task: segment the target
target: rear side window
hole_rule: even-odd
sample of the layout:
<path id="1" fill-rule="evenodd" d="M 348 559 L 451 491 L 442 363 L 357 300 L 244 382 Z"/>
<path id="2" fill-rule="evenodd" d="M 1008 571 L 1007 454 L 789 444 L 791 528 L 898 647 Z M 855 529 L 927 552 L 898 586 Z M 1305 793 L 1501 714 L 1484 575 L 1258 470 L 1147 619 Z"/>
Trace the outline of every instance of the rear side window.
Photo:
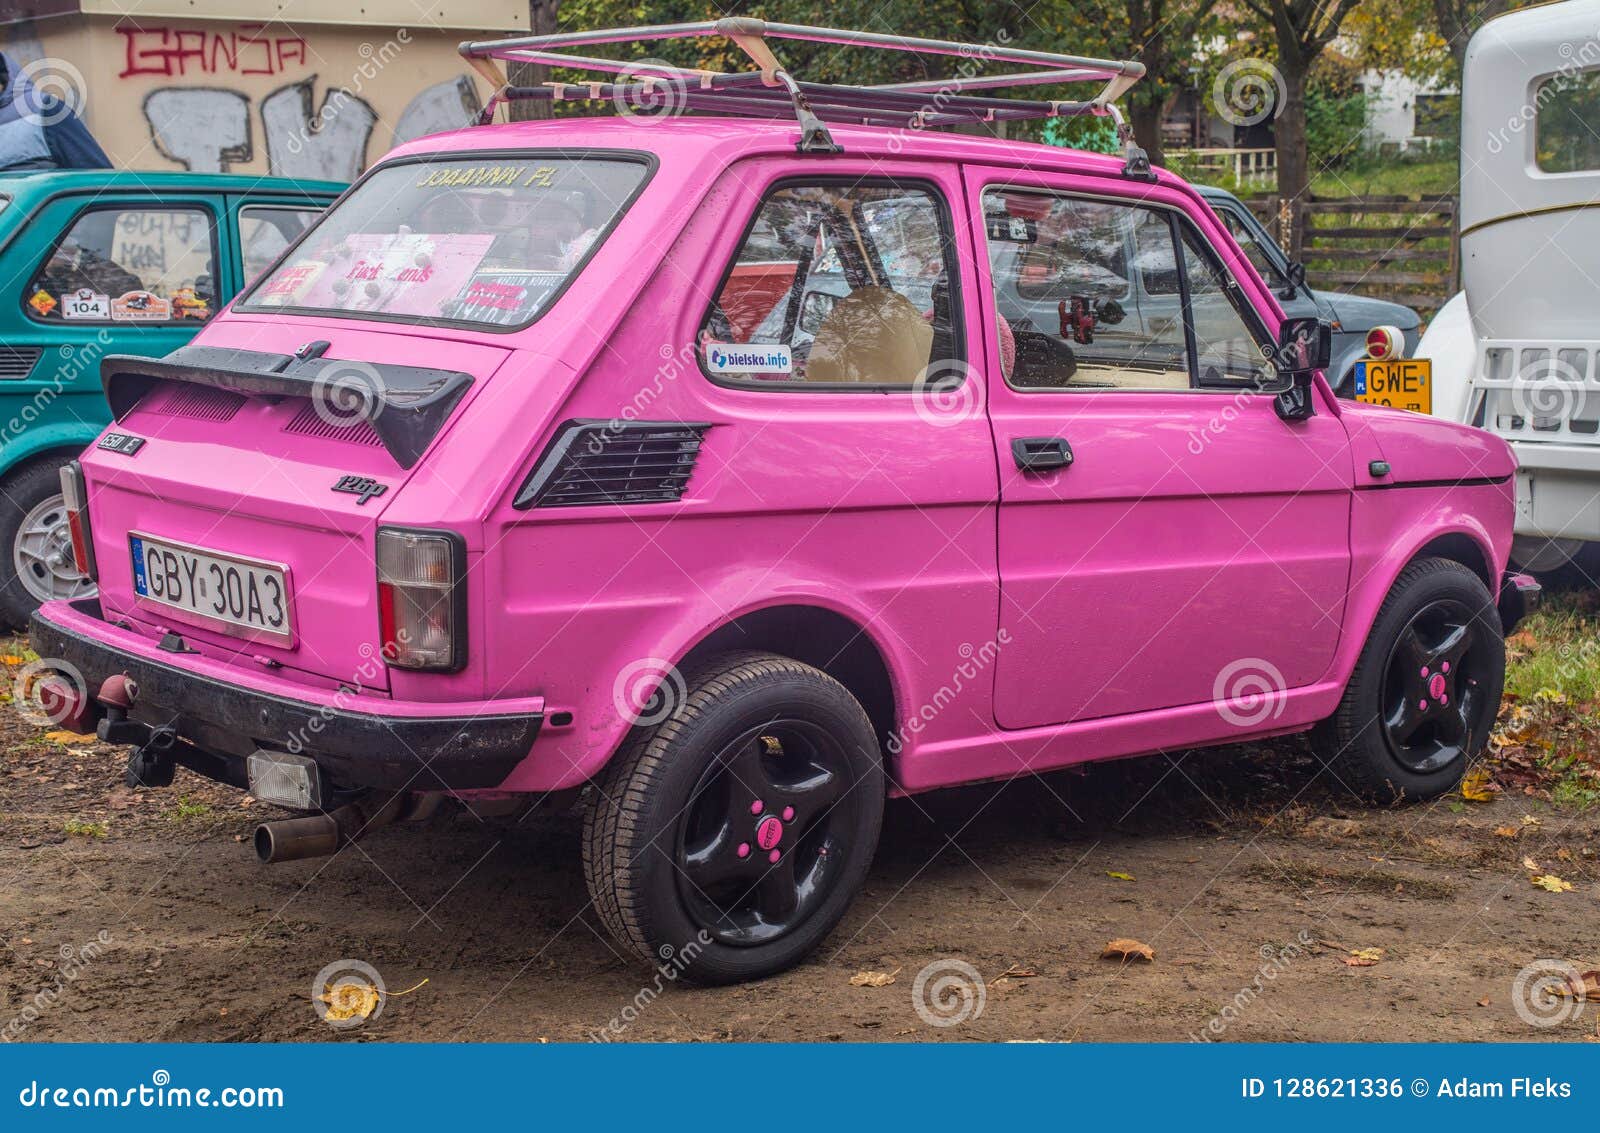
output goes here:
<path id="1" fill-rule="evenodd" d="M 929 381 L 945 385 L 959 375 L 960 350 L 954 294 L 954 255 L 945 203 L 928 187 L 866 182 L 785 184 L 768 193 L 699 332 L 703 362 L 714 380 L 910 388 Z"/>
<path id="2" fill-rule="evenodd" d="M 251 283 L 312 225 L 321 210 L 312 208 L 276 206 L 244 206 L 239 213 L 239 236 L 245 283 Z"/>
<path id="3" fill-rule="evenodd" d="M 1600 120 L 1600 70 L 1591 70 L 1572 75 L 1564 74 L 1551 77 L 1538 87 L 1533 103 L 1537 109 L 1536 132 L 1536 156 L 1539 170 L 1549 173 L 1565 173 L 1600 169 L 1600 135 L 1596 134 L 1595 123 Z"/>
<path id="4" fill-rule="evenodd" d="M 92 208 L 77 217 L 31 278 L 22 300 L 31 317 L 48 321 L 166 324 L 207 321 L 217 306 L 216 256 L 211 213 L 200 208 L 107 207 Z"/>
<path id="5" fill-rule="evenodd" d="M 534 320 L 581 268 L 643 184 L 650 170 L 644 162 L 630 159 L 520 156 L 407 162 L 377 169 L 323 216 L 286 258 L 248 293 L 242 309 L 284 309 L 312 314 L 517 328 Z"/>

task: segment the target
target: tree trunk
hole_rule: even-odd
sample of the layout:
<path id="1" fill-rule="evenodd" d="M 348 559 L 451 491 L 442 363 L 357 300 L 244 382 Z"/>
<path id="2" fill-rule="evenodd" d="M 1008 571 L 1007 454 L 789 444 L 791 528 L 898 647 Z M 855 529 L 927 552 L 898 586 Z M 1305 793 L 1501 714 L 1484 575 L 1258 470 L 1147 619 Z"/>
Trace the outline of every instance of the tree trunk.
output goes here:
<path id="1" fill-rule="evenodd" d="M 558 29 L 558 0 L 529 0 L 531 35 L 554 34 Z M 510 84 L 518 86 L 534 86 L 549 80 L 550 68 L 546 65 L 512 62 L 507 65 L 507 74 Z M 512 100 L 508 106 L 508 114 L 511 121 L 546 119 L 552 117 L 552 103 L 545 100 L 524 100 Z"/>
<path id="2" fill-rule="evenodd" d="M 1281 199 L 1297 203 L 1307 196 L 1309 188 L 1308 152 L 1306 130 L 1306 70 L 1304 66 L 1289 66 L 1286 61 L 1279 61 L 1284 85 L 1284 103 L 1273 122 L 1277 171 L 1277 191 Z M 1295 209 L 1295 230 L 1286 234 L 1286 243 L 1291 255 L 1297 255 L 1300 247 L 1299 210 Z"/>
<path id="3" fill-rule="evenodd" d="M 1164 166 L 1164 150 L 1161 132 L 1164 107 L 1159 100 L 1134 99 L 1130 107 L 1130 122 L 1136 142 L 1145 149 L 1153 166 Z"/>

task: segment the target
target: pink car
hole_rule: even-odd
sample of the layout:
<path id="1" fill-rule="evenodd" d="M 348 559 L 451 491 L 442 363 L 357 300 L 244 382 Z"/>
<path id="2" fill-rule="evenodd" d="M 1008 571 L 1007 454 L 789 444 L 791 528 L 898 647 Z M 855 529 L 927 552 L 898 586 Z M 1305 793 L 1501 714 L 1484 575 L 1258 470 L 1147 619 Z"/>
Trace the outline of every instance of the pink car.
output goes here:
<path id="1" fill-rule="evenodd" d="M 178 763 L 307 815 L 261 826 L 255 848 L 268 862 L 328 853 L 376 827 L 452 805 L 505 813 L 559 791 L 585 796 L 584 868 L 601 918 L 627 947 L 707 983 L 756 978 L 795 964 L 837 924 L 868 872 L 886 797 L 1143 753 L 1314 731 L 1336 780 L 1365 797 L 1426 799 L 1451 789 L 1486 743 L 1502 692 L 1505 631 L 1535 593 L 1504 573 L 1513 520 L 1513 459 L 1505 442 L 1471 427 L 1337 400 L 1325 381 L 1327 326 L 1289 319 L 1197 192 L 1134 149 L 1115 157 L 926 129 L 952 121 L 1111 111 L 1139 66 L 984 47 L 995 60 L 1106 87 L 1080 104 L 1000 97 L 973 78 L 854 89 L 799 83 L 763 61 L 785 36 L 968 55 L 977 48 L 745 21 L 465 45 L 476 61 L 582 59 L 554 51 L 664 33 L 732 35 L 760 68 L 731 76 L 656 68 L 617 82 L 505 90 L 507 97 L 590 97 L 707 112 L 660 122 L 625 115 L 484 126 L 408 143 L 382 161 L 192 344 L 162 359 L 108 357 L 102 373 L 116 423 L 64 476 L 78 566 L 98 581 L 98 599 L 45 604 L 31 626 L 58 715 L 131 747 L 130 781 L 168 783 Z"/>

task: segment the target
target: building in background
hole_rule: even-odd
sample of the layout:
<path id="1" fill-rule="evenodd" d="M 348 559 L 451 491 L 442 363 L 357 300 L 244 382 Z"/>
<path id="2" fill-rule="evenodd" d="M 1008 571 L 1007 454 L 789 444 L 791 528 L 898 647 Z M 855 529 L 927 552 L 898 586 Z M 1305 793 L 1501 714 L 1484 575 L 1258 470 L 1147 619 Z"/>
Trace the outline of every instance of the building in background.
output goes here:
<path id="1" fill-rule="evenodd" d="M 1362 75 L 1361 84 L 1367 100 L 1366 122 L 1363 141 L 1366 148 L 1382 154 L 1404 153 L 1441 147 L 1455 149 L 1459 135 L 1459 94 L 1453 86 L 1443 86 L 1433 81 L 1421 82 L 1398 71 L 1368 71 Z"/>
<path id="2" fill-rule="evenodd" d="M 202 17 L 192 0 L 0 0 L 0 47 L 37 85 L 72 104 L 119 168 L 269 173 L 297 177 L 351 180 L 398 142 L 470 123 L 488 93 L 486 85 L 455 51 L 460 40 L 528 29 L 527 0 L 372 0 L 339 5 L 311 0 L 206 0 Z"/>

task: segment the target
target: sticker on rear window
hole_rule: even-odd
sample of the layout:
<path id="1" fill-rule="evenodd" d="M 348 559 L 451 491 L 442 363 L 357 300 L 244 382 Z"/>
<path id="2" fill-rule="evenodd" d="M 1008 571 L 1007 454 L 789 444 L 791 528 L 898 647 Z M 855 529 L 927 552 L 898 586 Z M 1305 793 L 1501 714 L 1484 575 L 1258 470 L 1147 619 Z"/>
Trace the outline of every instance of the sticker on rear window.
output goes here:
<path id="1" fill-rule="evenodd" d="M 787 344 L 730 344 L 713 342 L 705 344 L 705 354 L 708 368 L 713 373 L 765 373 L 788 374 L 793 372 L 794 367 L 791 349 Z"/>

